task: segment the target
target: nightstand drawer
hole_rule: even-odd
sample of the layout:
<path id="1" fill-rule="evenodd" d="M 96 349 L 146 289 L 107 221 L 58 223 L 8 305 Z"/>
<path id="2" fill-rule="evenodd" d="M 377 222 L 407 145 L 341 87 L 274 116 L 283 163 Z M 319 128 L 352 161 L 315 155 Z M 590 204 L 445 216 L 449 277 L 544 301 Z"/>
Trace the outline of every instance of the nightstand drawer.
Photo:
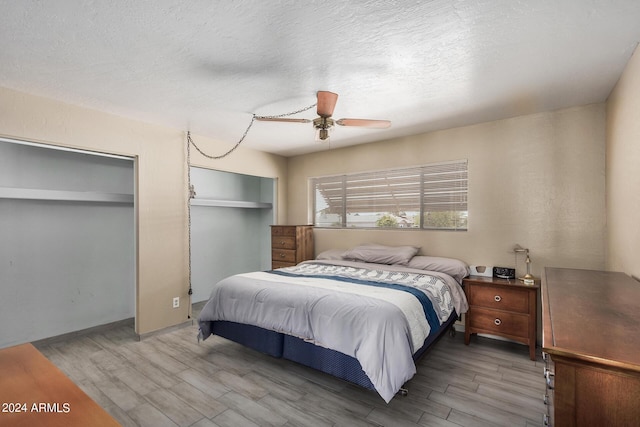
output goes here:
<path id="1" fill-rule="evenodd" d="M 296 240 L 294 236 L 274 235 L 272 239 L 272 249 L 296 249 Z"/>
<path id="2" fill-rule="evenodd" d="M 500 335 L 507 335 L 517 337 L 527 338 L 529 329 L 529 315 L 501 311 L 497 310 L 490 310 L 476 307 L 472 307 L 469 311 L 468 316 L 470 316 L 470 326 L 475 330 L 481 330 L 489 334 L 494 333 Z"/>
<path id="3" fill-rule="evenodd" d="M 470 306 L 478 306 L 522 313 L 529 313 L 529 292 L 514 288 L 508 288 L 504 286 L 487 286 L 489 285 L 477 286 L 471 285 L 468 294 Z"/>
<path id="4" fill-rule="evenodd" d="M 272 249 L 272 262 L 296 263 L 296 251 L 288 249 Z"/>

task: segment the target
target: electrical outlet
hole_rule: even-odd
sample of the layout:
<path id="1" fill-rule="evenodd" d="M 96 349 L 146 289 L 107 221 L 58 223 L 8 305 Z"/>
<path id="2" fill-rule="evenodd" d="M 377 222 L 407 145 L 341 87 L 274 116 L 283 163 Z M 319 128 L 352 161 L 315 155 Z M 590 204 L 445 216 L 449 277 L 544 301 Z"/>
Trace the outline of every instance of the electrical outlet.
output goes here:
<path id="1" fill-rule="evenodd" d="M 173 308 L 179 308 L 180 302 L 180 298 L 178 297 L 174 297 L 173 300 Z"/>

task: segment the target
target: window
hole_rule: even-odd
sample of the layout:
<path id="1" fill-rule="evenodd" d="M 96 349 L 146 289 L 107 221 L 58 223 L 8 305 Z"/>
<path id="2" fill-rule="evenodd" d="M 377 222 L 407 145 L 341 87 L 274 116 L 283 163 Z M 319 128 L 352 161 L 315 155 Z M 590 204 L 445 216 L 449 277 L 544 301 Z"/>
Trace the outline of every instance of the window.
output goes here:
<path id="1" fill-rule="evenodd" d="M 467 160 L 433 164 L 416 167 L 313 178 L 311 184 L 314 195 L 314 225 L 318 227 L 345 228 L 390 228 L 466 230 L 468 217 L 467 204 L 467 191 L 468 183 Z"/>

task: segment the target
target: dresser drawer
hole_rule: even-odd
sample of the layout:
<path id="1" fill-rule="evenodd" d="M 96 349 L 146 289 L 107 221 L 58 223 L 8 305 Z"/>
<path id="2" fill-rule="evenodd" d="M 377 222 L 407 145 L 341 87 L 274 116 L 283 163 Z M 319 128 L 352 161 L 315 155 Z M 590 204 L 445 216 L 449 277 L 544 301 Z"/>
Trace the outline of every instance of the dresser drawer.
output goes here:
<path id="1" fill-rule="evenodd" d="M 498 335 L 506 335 L 523 338 L 527 338 L 529 330 L 529 315 L 487 309 L 476 307 L 471 307 L 468 314 L 470 318 L 470 326 L 475 330 L 481 330 L 489 334 L 494 333 Z"/>
<path id="2" fill-rule="evenodd" d="M 513 288 L 509 288 L 502 286 L 477 286 L 471 285 L 468 292 L 469 305 L 522 313 L 529 313 L 529 292 Z"/>
<path id="3" fill-rule="evenodd" d="M 308 225 L 272 225 L 271 230 L 272 269 L 293 266 L 303 261 L 313 259 L 314 255 L 313 227 Z"/>
<path id="4" fill-rule="evenodd" d="M 272 236 L 272 237 L 279 236 L 292 236 L 295 240 L 296 232 L 296 227 L 288 226 L 271 226 Z"/>
<path id="5" fill-rule="evenodd" d="M 272 236 L 272 249 L 296 249 L 296 240 L 295 236 L 277 235 Z"/>
<path id="6" fill-rule="evenodd" d="M 291 267 L 297 265 L 294 263 L 273 261 L 272 264 L 272 269 L 275 269 L 287 267 Z"/>
<path id="7" fill-rule="evenodd" d="M 296 263 L 296 251 L 289 249 L 272 249 L 272 262 Z"/>

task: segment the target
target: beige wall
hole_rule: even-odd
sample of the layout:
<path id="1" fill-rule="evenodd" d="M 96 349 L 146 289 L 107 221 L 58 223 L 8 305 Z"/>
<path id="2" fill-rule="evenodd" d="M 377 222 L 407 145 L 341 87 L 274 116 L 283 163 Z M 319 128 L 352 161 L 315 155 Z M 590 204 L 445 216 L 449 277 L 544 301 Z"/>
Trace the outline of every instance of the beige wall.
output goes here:
<path id="1" fill-rule="evenodd" d="M 620 271 L 640 278 L 640 227 L 638 219 L 640 214 L 640 47 L 635 52 L 609 98 L 607 105 L 607 126 L 606 169 L 607 183 L 606 187 L 607 219 L 607 255 L 606 260 L 607 270 Z"/>
<path id="2" fill-rule="evenodd" d="M 316 253 L 330 248 L 346 248 L 364 242 L 420 245 L 424 254 L 455 257 L 477 265 L 515 266 L 513 247 L 516 243 L 531 249 L 532 271 L 538 278 L 544 266 L 603 269 L 605 265 L 605 104 L 596 104 L 551 112 L 524 116 L 375 143 L 293 157 L 289 159 L 289 193 L 288 218 L 291 223 L 308 223 L 308 177 L 415 165 L 458 159 L 468 159 L 469 177 L 469 228 L 467 232 L 382 230 L 341 230 L 315 229 Z M 520 257 L 518 261 L 519 274 L 524 271 L 524 260 Z"/>
<path id="3" fill-rule="evenodd" d="M 136 328 L 139 335 L 186 321 L 188 304 L 183 303 L 179 309 L 171 309 L 172 297 L 179 296 L 184 303 L 188 300 L 188 252 L 185 131 L 147 124 L 22 93 L 0 88 L 0 135 L 11 138 L 137 157 L 137 210 L 138 246 Z M 192 165 L 273 178 L 278 180 L 278 205 L 286 205 L 286 158 L 242 148 L 229 157 L 218 161 L 205 159 L 192 149 Z M 204 149 L 214 154 L 220 154 L 230 146 L 193 135 L 194 140 Z M 277 220 L 285 222 L 285 213 L 282 208 Z"/>

